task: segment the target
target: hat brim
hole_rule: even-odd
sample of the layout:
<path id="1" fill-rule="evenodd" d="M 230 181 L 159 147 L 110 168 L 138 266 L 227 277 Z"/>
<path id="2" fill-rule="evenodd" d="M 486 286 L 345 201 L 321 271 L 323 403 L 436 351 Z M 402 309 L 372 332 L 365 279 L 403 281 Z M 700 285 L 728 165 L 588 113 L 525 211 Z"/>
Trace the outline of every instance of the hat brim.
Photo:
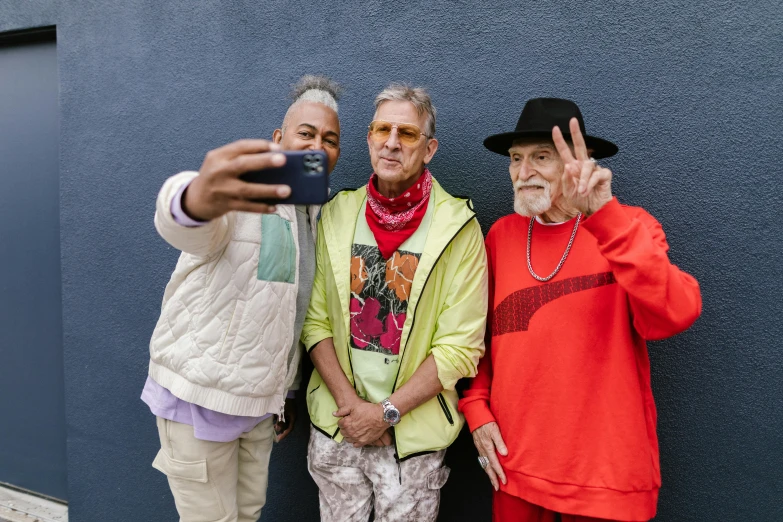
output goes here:
<path id="1" fill-rule="evenodd" d="M 537 132 L 519 131 L 492 135 L 486 138 L 483 143 L 486 148 L 491 151 L 500 155 L 509 156 L 509 150 L 515 140 L 527 138 L 542 138 L 551 142 L 552 137 L 551 132 Z M 592 149 L 592 158 L 599 159 L 610 157 L 616 154 L 619 149 L 615 144 L 607 140 L 591 136 L 584 136 L 585 142 L 588 149 Z M 570 139 L 570 133 L 562 133 L 566 139 Z"/>

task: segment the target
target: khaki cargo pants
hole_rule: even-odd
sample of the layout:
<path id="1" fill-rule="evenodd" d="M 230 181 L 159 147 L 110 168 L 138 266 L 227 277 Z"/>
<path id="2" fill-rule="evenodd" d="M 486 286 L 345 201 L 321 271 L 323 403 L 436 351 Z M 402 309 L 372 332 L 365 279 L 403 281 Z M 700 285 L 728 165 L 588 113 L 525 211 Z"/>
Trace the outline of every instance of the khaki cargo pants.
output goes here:
<path id="1" fill-rule="evenodd" d="M 351 444 L 343 442 L 339 444 L 311 426 L 310 440 L 308 450 L 308 468 L 319 489 L 320 514 L 322 522 L 366 522 L 374 506 L 376 522 L 436 521 L 440 499 L 440 489 L 445 483 L 451 470 L 443 465 L 445 450 L 406 459 L 398 463 L 394 455 L 396 446 L 354 448 Z"/>
<path id="2" fill-rule="evenodd" d="M 194 437 L 192 426 L 175 422 L 158 417 L 157 422 L 161 447 L 152 465 L 167 476 L 181 522 L 257 522 L 266 500 L 269 461 L 275 437 L 273 416 L 264 420 L 249 432 L 242 434 L 239 439 L 229 442 L 216 442 L 200 440 Z"/>

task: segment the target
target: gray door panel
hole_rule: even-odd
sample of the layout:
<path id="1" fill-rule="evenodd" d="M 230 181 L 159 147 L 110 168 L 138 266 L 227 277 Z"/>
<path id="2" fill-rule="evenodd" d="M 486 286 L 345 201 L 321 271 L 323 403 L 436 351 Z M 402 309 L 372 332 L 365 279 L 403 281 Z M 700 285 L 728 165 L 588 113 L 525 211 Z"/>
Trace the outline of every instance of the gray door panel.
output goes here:
<path id="1" fill-rule="evenodd" d="M 61 306 L 61 285 L 59 236 L 58 87 L 56 43 L 46 42 L 0 46 L 0 481 L 63 499 L 67 498 Z"/>

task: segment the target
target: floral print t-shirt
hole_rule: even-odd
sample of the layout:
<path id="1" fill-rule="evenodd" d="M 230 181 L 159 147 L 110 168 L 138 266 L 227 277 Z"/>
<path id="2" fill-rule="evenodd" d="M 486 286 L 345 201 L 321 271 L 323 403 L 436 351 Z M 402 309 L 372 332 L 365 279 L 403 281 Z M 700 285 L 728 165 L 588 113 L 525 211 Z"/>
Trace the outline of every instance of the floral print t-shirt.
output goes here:
<path id="1" fill-rule="evenodd" d="M 359 212 L 352 250 L 350 277 L 351 295 L 350 299 L 351 331 L 350 339 L 351 359 L 357 392 L 363 399 L 376 403 L 390 396 L 398 372 L 401 336 L 407 316 L 409 295 L 420 257 L 424 247 L 431 220 L 432 209 L 428 207 L 420 227 L 387 259 L 383 258 L 366 220 L 364 208 Z"/>

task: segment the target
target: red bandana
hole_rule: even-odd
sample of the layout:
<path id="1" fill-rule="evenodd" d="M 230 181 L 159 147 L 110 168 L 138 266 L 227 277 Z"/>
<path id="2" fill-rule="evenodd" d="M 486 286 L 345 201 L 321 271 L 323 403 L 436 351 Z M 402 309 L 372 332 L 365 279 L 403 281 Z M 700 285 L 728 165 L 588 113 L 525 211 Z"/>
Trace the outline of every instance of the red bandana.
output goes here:
<path id="1" fill-rule="evenodd" d="M 366 220 L 372 232 L 384 259 L 388 259 L 418 228 L 426 212 L 428 202 L 432 187 L 432 176 L 426 167 L 419 179 L 403 194 L 395 198 L 388 198 L 380 194 L 376 188 L 377 180 L 377 175 L 373 173 L 367 186 Z"/>

